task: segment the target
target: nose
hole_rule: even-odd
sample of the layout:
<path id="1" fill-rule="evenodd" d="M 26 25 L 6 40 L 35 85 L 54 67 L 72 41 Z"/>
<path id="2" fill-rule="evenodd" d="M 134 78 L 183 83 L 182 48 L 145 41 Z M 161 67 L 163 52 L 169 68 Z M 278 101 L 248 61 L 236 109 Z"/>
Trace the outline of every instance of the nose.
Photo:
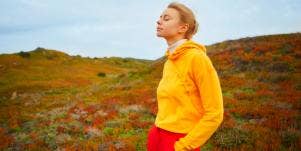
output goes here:
<path id="1" fill-rule="evenodd" d="M 161 20 L 160 19 L 158 20 L 157 21 L 158 26 L 160 23 L 161 25 Z"/>

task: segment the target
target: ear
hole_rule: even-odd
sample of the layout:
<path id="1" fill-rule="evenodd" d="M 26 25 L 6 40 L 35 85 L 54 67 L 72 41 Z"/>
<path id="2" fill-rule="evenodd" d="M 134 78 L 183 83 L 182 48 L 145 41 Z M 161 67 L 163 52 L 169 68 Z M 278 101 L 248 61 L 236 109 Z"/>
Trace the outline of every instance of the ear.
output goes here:
<path id="1" fill-rule="evenodd" d="M 183 33 L 187 32 L 189 28 L 189 24 L 185 23 L 183 25 L 182 23 L 179 27 L 178 33 L 179 31 L 179 33 Z"/>

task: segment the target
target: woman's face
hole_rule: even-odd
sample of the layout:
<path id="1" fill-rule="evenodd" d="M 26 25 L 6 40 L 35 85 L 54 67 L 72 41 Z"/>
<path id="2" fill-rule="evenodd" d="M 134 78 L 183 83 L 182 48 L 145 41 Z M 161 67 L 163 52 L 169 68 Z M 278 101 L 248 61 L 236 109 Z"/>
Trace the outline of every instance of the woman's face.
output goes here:
<path id="1" fill-rule="evenodd" d="M 172 8 L 166 8 L 168 9 L 164 10 L 159 19 L 157 22 L 157 35 L 158 37 L 169 38 L 175 37 L 180 35 L 184 35 L 185 29 L 183 32 L 183 26 L 179 23 L 181 23 L 180 18 L 180 16 L 177 10 Z"/>

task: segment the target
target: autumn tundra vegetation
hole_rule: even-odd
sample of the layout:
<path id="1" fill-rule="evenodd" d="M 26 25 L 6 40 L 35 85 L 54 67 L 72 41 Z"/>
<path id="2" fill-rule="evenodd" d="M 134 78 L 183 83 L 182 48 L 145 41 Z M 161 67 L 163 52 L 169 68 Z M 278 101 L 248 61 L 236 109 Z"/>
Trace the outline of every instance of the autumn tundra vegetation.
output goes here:
<path id="1" fill-rule="evenodd" d="M 0 150 L 122 150 L 126 151 L 137 150 L 146 150 L 146 139 L 148 130 L 154 122 L 157 110 L 156 89 L 162 74 L 163 63 L 167 59 L 163 56 L 155 60 L 113 57 L 94 58 L 77 55 L 72 56 L 58 50 L 51 50 L 39 47 L 34 50 L 0 55 Z M 301 33 L 292 33 L 290 34 L 268 35 L 242 38 L 235 40 L 229 40 L 207 46 L 207 53 L 220 77 L 225 110 L 223 123 L 201 149 L 208 150 L 301 150 L 301 63 Z M 161 50 L 163 55 L 165 50 Z"/>

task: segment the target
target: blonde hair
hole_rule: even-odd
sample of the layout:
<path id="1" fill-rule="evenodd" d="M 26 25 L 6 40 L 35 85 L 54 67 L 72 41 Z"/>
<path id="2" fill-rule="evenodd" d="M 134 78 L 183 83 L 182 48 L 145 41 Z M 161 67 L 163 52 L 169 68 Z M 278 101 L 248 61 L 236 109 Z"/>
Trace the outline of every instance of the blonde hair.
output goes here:
<path id="1" fill-rule="evenodd" d="M 198 23 L 195 18 L 195 16 L 191 9 L 184 5 L 180 3 L 176 2 L 173 2 L 169 4 L 167 8 L 172 8 L 177 10 L 180 15 L 180 18 L 181 22 L 186 23 L 190 26 L 185 34 L 185 38 L 190 39 L 191 39 L 193 35 L 197 33 L 198 29 Z"/>

